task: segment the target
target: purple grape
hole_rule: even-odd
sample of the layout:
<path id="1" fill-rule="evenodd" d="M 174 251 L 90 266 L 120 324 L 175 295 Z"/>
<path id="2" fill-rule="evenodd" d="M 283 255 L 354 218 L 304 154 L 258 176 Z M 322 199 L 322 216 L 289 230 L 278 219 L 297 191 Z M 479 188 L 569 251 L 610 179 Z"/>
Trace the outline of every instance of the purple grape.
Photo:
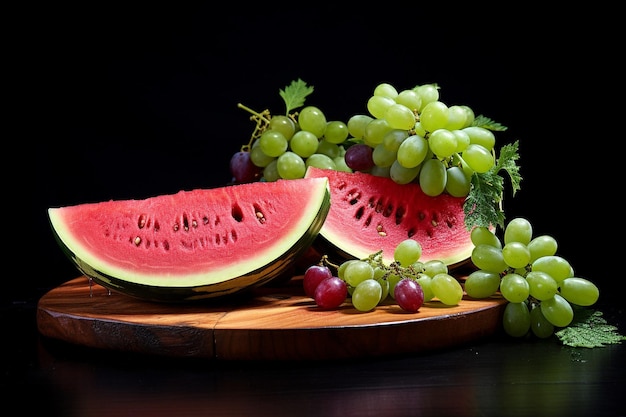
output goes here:
<path id="1" fill-rule="evenodd" d="M 323 265 L 312 265 L 306 269 L 303 278 L 303 285 L 305 294 L 314 299 L 315 290 L 321 281 L 332 277 L 332 272 L 327 266 Z"/>
<path id="2" fill-rule="evenodd" d="M 403 278 L 394 286 L 394 297 L 399 306 L 404 310 L 410 312 L 417 312 L 424 302 L 424 293 L 422 288 L 415 280 L 408 278 Z"/>
<path id="3" fill-rule="evenodd" d="M 250 157 L 250 152 L 246 151 L 239 151 L 232 155 L 230 162 L 230 170 L 233 177 L 232 181 L 235 183 L 247 183 L 256 181 L 262 176 L 262 168 L 255 166 Z"/>
<path id="4" fill-rule="evenodd" d="M 372 158 L 373 149 L 369 146 L 365 144 L 356 144 L 349 147 L 346 151 L 344 158 L 347 166 L 354 171 L 362 171 L 360 172 L 369 171 L 374 165 L 373 156 Z"/>
<path id="5" fill-rule="evenodd" d="M 333 276 L 320 282 L 315 290 L 314 299 L 318 306 L 323 309 L 334 309 L 339 307 L 346 299 L 348 294 L 347 285 L 340 277 Z"/>

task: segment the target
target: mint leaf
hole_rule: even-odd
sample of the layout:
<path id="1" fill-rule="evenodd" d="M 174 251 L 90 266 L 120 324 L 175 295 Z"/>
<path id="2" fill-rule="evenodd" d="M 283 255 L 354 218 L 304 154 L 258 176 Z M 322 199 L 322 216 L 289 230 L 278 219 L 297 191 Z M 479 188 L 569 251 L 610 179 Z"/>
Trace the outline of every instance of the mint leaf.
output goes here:
<path id="1" fill-rule="evenodd" d="M 304 105 L 305 99 L 307 96 L 311 94 L 314 90 L 313 86 L 308 86 L 305 82 L 300 79 L 291 82 L 291 84 L 284 89 L 280 89 L 279 92 L 280 95 L 283 99 L 286 105 L 286 113 L 288 116 L 291 111 L 300 107 Z"/>

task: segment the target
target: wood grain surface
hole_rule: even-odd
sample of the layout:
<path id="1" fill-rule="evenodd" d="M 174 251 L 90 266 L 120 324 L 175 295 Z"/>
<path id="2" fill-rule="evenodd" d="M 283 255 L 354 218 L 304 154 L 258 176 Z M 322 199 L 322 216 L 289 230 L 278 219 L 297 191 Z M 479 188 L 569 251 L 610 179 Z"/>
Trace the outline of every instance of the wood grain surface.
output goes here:
<path id="1" fill-rule="evenodd" d="M 416 353 L 458 345 L 490 335 L 500 328 L 505 301 L 499 296 L 481 300 L 465 298 L 456 306 L 446 306 L 436 300 L 424 304 L 417 313 L 408 313 L 392 302 L 379 306 L 371 312 L 359 312 L 348 302 L 336 310 L 322 311 L 304 294 L 300 275 L 276 287 L 267 286 L 255 289 L 244 296 L 195 304 L 168 304 L 145 301 L 111 291 L 81 276 L 52 289 L 39 300 L 37 308 L 37 328 L 42 335 L 74 344 L 100 349 L 177 357 L 194 357 L 221 360 L 301 360 L 334 359 Z"/>

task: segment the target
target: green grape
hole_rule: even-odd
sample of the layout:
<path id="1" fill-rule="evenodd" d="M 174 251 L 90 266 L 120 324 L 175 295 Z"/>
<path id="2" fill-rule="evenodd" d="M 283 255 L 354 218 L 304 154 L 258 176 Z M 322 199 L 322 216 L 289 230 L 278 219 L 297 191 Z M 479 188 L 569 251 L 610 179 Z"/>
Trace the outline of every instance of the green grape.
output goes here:
<path id="1" fill-rule="evenodd" d="M 433 84 L 425 84 L 420 86 L 415 87 L 414 90 L 419 95 L 421 104 L 420 109 L 421 111 L 428 104 L 435 101 L 439 100 L 439 91 L 437 86 Z"/>
<path id="2" fill-rule="evenodd" d="M 346 281 L 345 276 L 345 271 L 348 266 L 353 263 L 357 262 L 361 262 L 360 260 L 356 259 L 351 259 L 353 260 L 348 260 L 341 263 L 337 269 L 337 276 L 344 281 Z"/>
<path id="3" fill-rule="evenodd" d="M 468 134 L 462 130 L 452 130 L 451 131 L 454 135 L 456 140 L 457 146 L 455 150 L 456 153 L 462 153 L 467 147 L 470 143 L 470 139 Z"/>
<path id="4" fill-rule="evenodd" d="M 297 154 L 303 158 L 307 158 L 317 152 L 319 142 L 318 138 L 312 133 L 308 131 L 300 130 L 293 135 L 289 143 L 290 148 L 293 152 Z"/>
<path id="5" fill-rule="evenodd" d="M 599 290 L 597 286 L 587 279 L 576 277 L 568 277 L 561 282 L 560 289 L 560 295 L 571 303 L 581 306 L 590 306 L 596 303 L 599 297 Z"/>
<path id="6" fill-rule="evenodd" d="M 470 144 L 477 144 L 482 146 L 490 151 L 494 148 L 495 142 L 495 137 L 494 133 L 490 130 L 482 127 L 476 126 L 471 126 L 461 129 L 470 136 Z"/>
<path id="7" fill-rule="evenodd" d="M 424 295 L 424 302 L 426 302 L 431 301 L 434 297 L 434 293 L 433 293 L 431 285 L 432 281 L 432 277 L 430 275 L 424 274 L 420 274 L 416 281 L 422 288 Z"/>
<path id="8" fill-rule="evenodd" d="M 380 96 L 387 97 L 393 99 L 394 99 L 398 96 L 398 92 L 396 88 L 392 85 L 389 83 L 379 83 L 375 88 L 373 94 L 375 96 Z"/>
<path id="9" fill-rule="evenodd" d="M 394 251 L 394 260 L 402 266 L 407 266 L 412 264 L 418 261 L 421 256 L 422 252 L 421 244 L 417 241 L 409 238 L 402 241 L 397 244 Z"/>
<path id="10" fill-rule="evenodd" d="M 455 166 L 447 168 L 447 179 L 445 189 L 447 193 L 455 197 L 464 197 L 468 195 L 470 191 L 471 187 L 471 182 L 465 175 L 462 169 L 458 166 Z"/>
<path id="11" fill-rule="evenodd" d="M 293 152 L 287 151 L 278 157 L 277 162 L 277 167 L 278 173 L 281 178 L 288 179 L 292 179 L 303 178 L 306 170 L 305 162 L 300 156 Z"/>
<path id="12" fill-rule="evenodd" d="M 390 172 L 390 167 L 383 167 L 374 165 L 370 170 L 369 172 L 370 174 L 375 176 L 389 178 L 391 177 Z"/>
<path id="13" fill-rule="evenodd" d="M 326 117 L 324 113 L 318 108 L 314 106 L 307 106 L 300 110 L 298 117 L 298 124 L 301 130 L 309 131 L 314 134 L 317 138 L 321 138 L 324 134 L 326 129 L 327 123 Z"/>
<path id="14" fill-rule="evenodd" d="M 389 295 L 389 283 L 385 278 L 381 277 L 376 277 L 375 275 L 375 280 L 380 284 L 382 292 L 381 295 L 379 303 L 385 300 Z"/>
<path id="15" fill-rule="evenodd" d="M 448 273 L 448 267 L 443 261 L 434 259 L 433 260 L 429 260 L 423 264 L 423 273 L 432 277 L 440 273 Z"/>
<path id="16" fill-rule="evenodd" d="M 463 158 L 470 168 L 474 171 L 478 173 L 485 173 L 491 169 L 495 164 L 494 158 L 490 151 L 480 145 L 476 144 L 469 144 L 462 154 Z"/>
<path id="17" fill-rule="evenodd" d="M 429 103 L 425 105 L 420 114 L 420 121 L 421 125 L 426 131 L 431 132 L 445 127 L 448 122 L 448 116 L 449 110 L 447 105 L 442 102 L 437 100 Z"/>
<path id="18" fill-rule="evenodd" d="M 488 297 L 496 293 L 500 285 L 500 274 L 481 270 L 477 270 L 469 274 L 465 281 L 464 287 L 467 294 L 469 297 L 480 299 Z"/>
<path id="19" fill-rule="evenodd" d="M 385 119 L 374 119 L 366 125 L 364 134 L 363 139 L 365 143 L 371 146 L 379 144 L 383 142 L 385 135 L 393 129 Z"/>
<path id="20" fill-rule="evenodd" d="M 335 165 L 335 170 L 342 172 L 346 172 L 350 173 L 354 171 L 351 168 L 347 166 L 345 159 L 343 156 L 338 156 L 332 159 Z"/>
<path id="21" fill-rule="evenodd" d="M 529 244 L 532 238 L 533 230 L 531 223 L 525 218 L 518 217 L 511 220 L 505 227 L 503 239 L 505 244 L 512 242 L 519 242 L 525 245 Z"/>
<path id="22" fill-rule="evenodd" d="M 528 282 L 530 290 L 530 295 L 538 300 L 542 301 L 550 299 L 554 297 L 558 290 L 558 284 L 550 275 L 542 271 L 532 271 L 527 273 L 526 280 Z"/>
<path id="23" fill-rule="evenodd" d="M 446 168 L 442 161 L 435 159 L 428 159 L 421 165 L 421 169 L 419 173 L 419 184 L 422 190 L 425 194 L 433 197 L 441 194 L 445 189 L 447 178 L 447 173 Z"/>
<path id="24" fill-rule="evenodd" d="M 377 145 L 373 148 L 372 157 L 374 164 L 379 167 L 390 167 L 396 160 L 397 155 L 395 151 L 388 150 L 382 143 Z"/>
<path id="25" fill-rule="evenodd" d="M 418 121 L 415 125 L 413 130 L 415 134 L 422 137 L 426 137 L 427 135 L 427 134 L 426 130 L 422 127 L 420 122 Z"/>
<path id="26" fill-rule="evenodd" d="M 515 241 L 511 241 L 513 242 L 506 243 L 502 249 L 502 252 L 504 260 L 510 268 L 523 268 L 529 265 L 530 261 L 530 252 L 527 246 L 521 242 Z"/>
<path id="27" fill-rule="evenodd" d="M 348 138 L 349 132 L 347 125 L 341 121 L 331 121 L 327 123 L 326 128 L 324 134 L 324 138 L 327 142 L 335 144 L 340 144 L 344 142 Z"/>
<path id="28" fill-rule="evenodd" d="M 288 142 L 284 135 L 278 131 L 268 129 L 260 136 L 259 141 L 259 145 L 263 153 L 271 157 L 277 157 L 283 154 L 287 150 L 288 146 Z"/>
<path id="29" fill-rule="evenodd" d="M 561 256 L 555 255 L 541 257 L 532 262 L 531 267 L 531 271 L 541 271 L 548 274 L 559 284 L 565 279 L 571 277 L 573 274 L 571 264 Z"/>
<path id="30" fill-rule="evenodd" d="M 305 163 L 306 167 L 313 166 L 318 168 L 325 169 L 337 170 L 337 166 L 335 162 L 332 158 L 327 155 L 318 153 L 314 153 L 314 154 L 307 158 Z M 343 157 L 336 157 L 342 159 L 343 161 Z"/>
<path id="31" fill-rule="evenodd" d="M 553 298 L 541 301 L 540 307 L 543 315 L 550 323 L 557 327 L 566 327 L 572 322 L 574 314 L 573 309 L 569 302 L 559 294 L 555 294 Z"/>
<path id="32" fill-rule="evenodd" d="M 463 296 L 463 288 L 457 279 L 446 273 L 441 273 L 432 277 L 431 283 L 431 287 L 434 297 L 438 298 L 444 305 L 458 305 Z"/>
<path id="33" fill-rule="evenodd" d="M 281 178 L 278 172 L 277 165 L 277 159 L 272 160 L 267 166 L 264 167 L 263 172 L 263 178 L 268 182 L 272 182 L 277 180 Z"/>
<path id="34" fill-rule="evenodd" d="M 466 122 L 464 127 L 468 127 L 471 126 L 475 119 L 475 115 L 473 110 L 468 106 L 464 105 L 460 106 L 465 110 L 466 114 Z"/>
<path id="35" fill-rule="evenodd" d="M 534 305 L 530 311 L 530 317 L 531 329 L 534 335 L 540 338 L 547 338 L 551 336 L 554 332 L 554 325 L 547 320 L 543 314 L 540 307 L 538 305 Z"/>
<path id="36" fill-rule="evenodd" d="M 396 284 L 402 279 L 402 276 L 398 275 L 394 273 L 390 273 L 387 278 L 387 280 L 389 283 L 389 294 L 394 300 L 395 298 L 395 292 L 394 294 Z"/>
<path id="37" fill-rule="evenodd" d="M 432 132 L 428 140 L 429 145 L 431 150 L 438 158 L 443 159 L 451 156 L 456 151 L 457 147 L 456 137 L 450 130 L 444 129 L 438 129 Z"/>
<path id="38" fill-rule="evenodd" d="M 394 129 L 387 132 L 383 138 L 383 144 L 387 150 L 392 151 L 397 153 L 398 150 L 401 145 L 409 136 L 408 132 L 406 130 Z"/>
<path id="39" fill-rule="evenodd" d="M 502 246 L 500 239 L 487 227 L 485 226 L 477 226 L 472 229 L 470 234 L 470 238 L 475 247 L 481 244 L 485 244 L 493 246 L 501 250 Z"/>
<path id="40" fill-rule="evenodd" d="M 373 310 L 379 303 L 382 297 L 382 288 L 380 284 L 377 280 L 371 278 L 360 282 L 354 289 L 352 292 L 352 296 L 351 301 L 353 306 L 358 310 L 364 312 Z"/>
<path id="41" fill-rule="evenodd" d="M 388 108 L 397 103 L 395 101 L 393 98 L 382 96 L 378 96 L 374 95 L 369 98 L 367 104 L 367 108 L 370 113 L 374 118 L 379 119 L 384 119 Z"/>
<path id="42" fill-rule="evenodd" d="M 282 133 L 285 138 L 289 141 L 296 132 L 296 126 L 294 121 L 290 117 L 283 115 L 276 115 L 271 117 L 270 122 L 268 128 Z"/>
<path id="43" fill-rule="evenodd" d="M 396 103 L 401 104 L 405 106 L 414 112 L 418 111 L 421 105 L 421 99 L 419 95 L 416 91 L 409 89 L 400 91 L 395 99 Z"/>
<path id="44" fill-rule="evenodd" d="M 555 238 L 551 236 L 547 235 L 541 235 L 534 238 L 529 242 L 527 246 L 530 252 L 530 263 L 532 263 L 539 258 L 545 256 L 551 256 L 556 254 L 558 248 L 558 244 Z"/>
<path id="45" fill-rule="evenodd" d="M 504 260 L 501 249 L 488 244 L 479 244 L 472 249 L 471 259 L 476 268 L 495 273 L 500 273 L 506 270 L 508 266 Z"/>
<path id="46" fill-rule="evenodd" d="M 322 154 L 329 156 L 331 159 L 342 155 L 342 147 L 336 144 L 329 143 L 325 139 L 319 140 L 318 146 L 316 152 Z"/>
<path id="47" fill-rule="evenodd" d="M 392 128 L 397 129 L 409 130 L 413 128 L 416 122 L 416 117 L 412 110 L 402 104 L 395 103 L 389 106 L 384 114 L 384 119 L 386 119 Z"/>
<path id="48" fill-rule="evenodd" d="M 347 125 L 349 134 L 353 137 L 359 139 L 364 139 L 366 127 L 371 121 L 376 120 L 369 115 L 359 114 L 358 115 L 354 115 L 348 120 Z"/>
<path id="49" fill-rule="evenodd" d="M 343 272 L 344 280 L 349 285 L 355 287 L 361 282 L 367 279 L 374 279 L 374 269 L 368 262 L 364 261 L 358 261 L 348 264 Z"/>
<path id="50" fill-rule="evenodd" d="M 420 172 L 421 166 L 410 168 L 406 168 L 399 164 L 399 163 L 396 159 L 392 164 L 389 171 L 389 175 L 392 180 L 396 183 L 401 184 L 407 184 L 413 182 L 418 176 Z"/>
<path id="51" fill-rule="evenodd" d="M 522 337 L 528 334 L 531 325 L 530 314 L 528 307 L 524 302 L 514 303 L 509 302 L 506 306 L 503 315 L 503 328 L 507 334 L 513 337 Z"/>
<path id="52" fill-rule="evenodd" d="M 421 164 L 425 159 L 428 154 L 429 148 L 428 141 L 419 135 L 411 135 L 401 142 L 397 150 L 397 159 L 399 164 L 406 168 L 414 168 Z"/>
<path id="53" fill-rule="evenodd" d="M 256 145 L 260 142 L 256 140 L 250 150 L 250 158 L 255 166 L 265 168 L 270 163 L 277 158 L 265 154 L 260 146 Z"/>
<path id="54" fill-rule="evenodd" d="M 500 291 L 503 297 L 510 302 L 516 303 L 520 303 L 528 299 L 530 292 L 530 287 L 528 281 L 523 276 L 516 273 L 508 273 L 502 277 L 500 284 Z"/>
<path id="55" fill-rule="evenodd" d="M 451 130 L 461 129 L 466 126 L 467 116 L 467 111 L 461 106 L 457 105 L 449 106 L 448 121 L 447 125 L 445 127 L 446 129 Z"/>

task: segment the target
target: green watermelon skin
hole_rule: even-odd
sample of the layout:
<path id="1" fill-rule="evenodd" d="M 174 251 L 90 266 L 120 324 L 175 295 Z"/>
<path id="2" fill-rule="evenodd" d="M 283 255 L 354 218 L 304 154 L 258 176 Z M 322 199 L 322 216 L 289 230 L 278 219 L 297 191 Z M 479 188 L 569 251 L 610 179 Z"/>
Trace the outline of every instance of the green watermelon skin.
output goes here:
<path id="1" fill-rule="evenodd" d="M 467 264 L 474 246 L 471 240 L 471 232 L 466 228 L 463 206 L 465 198 L 444 194 L 434 197 L 424 194 L 418 184 L 398 184 L 389 178 L 384 178 L 361 172 L 350 173 L 309 167 L 306 173 L 306 178 L 327 177 L 330 184 L 332 205 L 330 211 L 314 245 L 321 252 L 330 256 L 337 255 L 341 260 L 366 258 L 371 254 L 383 250 L 383 260 L 388 264 L 394 261 L 393 256 L 396 245 L 403 240 L 410 238 L 417 240 L 422 246 L 420 261 L 441 260 L 451 268 Z"/>
<path id="2" fill-rule="evenodd" d="M 120 200 L 48 209 L 51 226 L 58 244 L 81 272 L 106 288 L 141 299 L 162 302 L 183 302 L 231 296 L 268 283 L 286 274 L 314 242 L 330 209 L 330 192 L 326 178 L 240 184 L 211 189 L 186 191 L 139 200 Z"/>

